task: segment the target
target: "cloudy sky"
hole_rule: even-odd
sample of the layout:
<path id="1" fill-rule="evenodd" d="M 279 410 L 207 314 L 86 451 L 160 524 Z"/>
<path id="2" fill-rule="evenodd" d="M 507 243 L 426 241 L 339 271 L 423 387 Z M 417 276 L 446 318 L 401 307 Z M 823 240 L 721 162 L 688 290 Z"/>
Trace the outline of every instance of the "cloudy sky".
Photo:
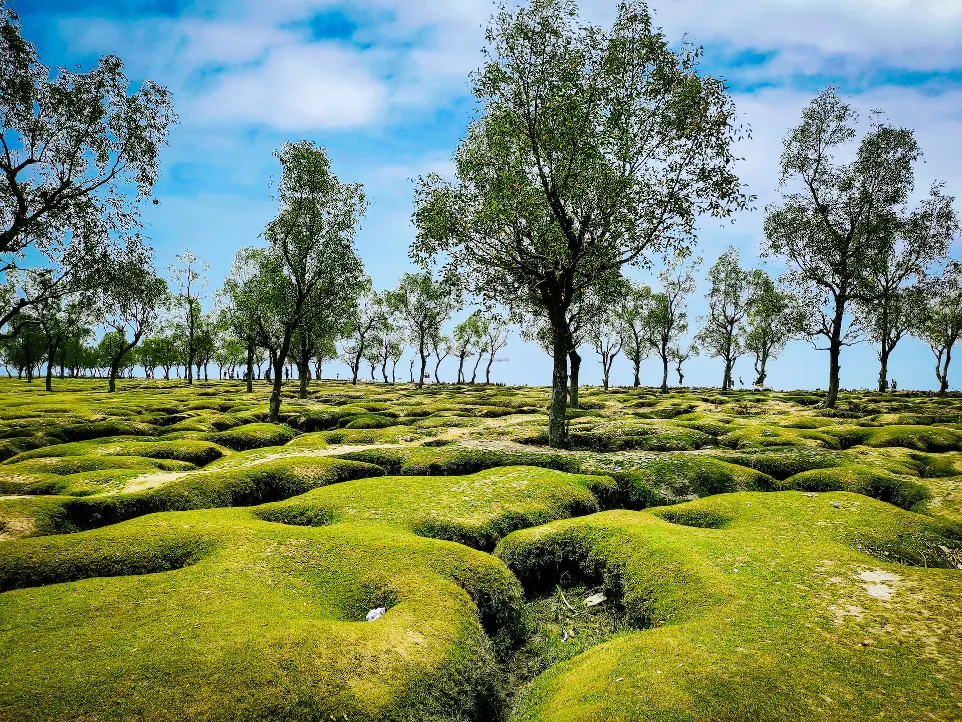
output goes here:
<path id="1" fill-rule="evenodd" d="M 309 139 L 327 146 L 341 179 L 362 182 L 373 203 L 359 236 L 359 249 L 376 287 L 393 286 L 408 267 L 407 248 L 413 236 L 410 178 L 429 171 L 450 173 L 450 157 L 472 114 L 468 74 L 479 65 L 484 25 L 494 6 L 487 0 L 354 0 L 345 3 L 315 0 L 12 0 L 27 37 L 37 43 L 46 64 L 88 67 L 108 51 L 122 57 L 131 80 L 150 78 L 171 88 L 181 120 L 163 157 L 163 176 L 154 191 L 161 204 L 145 208 L 144 220 L 162 268 L 187 247 L 210 264 L 210 290 L 218 288 L 238 247 L 253 244 L 274 212 L 270 190 L 277 169 L 271 153 L 286 140 Z M 656 21 L 674 42 L 684 36 L 705 47 L 704 70 L 727 79 L 743 119 L 753 128 L 753 138 L 740 149 L 745 159 L 740 172 L 761 207 L 777 198 L 777 170 L 781 139 L 813 95 L 832 82 L 861 110 L 882 109 L 892 122 L 914 129 L 926 156 L 916 175 L 921 190 L 935 178 L 946 180 L 949 194 L 962 195 L 962 2 L 949 0 L 653 0 Z M 731 244 L 739 248 L 746 263 L 757 266 L 762 210 L 740 216 L 734 225 L 703 224 L 699 248 L 708 266 Z M 799 341 L 771 366 L 770 383 L 777 388 L 818 388 L 826 385 L 827 356 Z M 512 383 L 547 383 L 551 362 L 538 350 L 513 339 L 495 372 L 496 379 Z M 901 387 L 933 388 L 933 354 L 912 339 L 898 347 L 889 368 Z M 874 349 L 865 344 L 844 351 L 841 380 L 846 387 L 871 387 L 878 374 Z M 719 384 L 722 368 L 717 358 L 691 360 L 685 380 L 695 384 Z M 613 17 L 615 0 L 581 0 L 583 16 L 605 24 Z M 585 348 L 583 379 L 589 384 L 601 379 L 593 350 Z M 615 362 L 614 383 L 630 382 L 628 362 Z M 750 384 L 751 361 L 745 357 L 736 364 L 735 375 Z M 704 311 L 703 288 L 690 304 L 692 320 Z M 654 360 L 643 367 L 649 384 L 660 380 Z"/>

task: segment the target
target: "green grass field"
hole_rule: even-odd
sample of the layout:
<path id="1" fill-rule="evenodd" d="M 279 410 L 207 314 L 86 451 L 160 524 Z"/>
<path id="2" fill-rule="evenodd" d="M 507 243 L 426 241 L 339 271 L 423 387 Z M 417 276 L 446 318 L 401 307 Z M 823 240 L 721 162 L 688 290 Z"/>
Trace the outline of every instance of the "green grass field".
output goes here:
<path id="1" fill-rule="evenodd" d="M 812 393 L 584 389 L 581 409 L 570 411 L 571 449 L 546 448 L 546 388 L 315 384 L 305 402 L 288 385 L 280 424 L 267 423 L 267 387 L 248 395 L 240 383 L 183 384 L 124 381 L 118 394 L 106 394 L 101 381 L 64 380 L 47 394 L 40 385 L 0 378 L 0 719 L 5 720 L 600 720 L 960 720 L 962 710 L 962 396 L 850 393 L 829 413 Z M 382 607 L 385 615 L 365 622 L 368 611 Z"/>

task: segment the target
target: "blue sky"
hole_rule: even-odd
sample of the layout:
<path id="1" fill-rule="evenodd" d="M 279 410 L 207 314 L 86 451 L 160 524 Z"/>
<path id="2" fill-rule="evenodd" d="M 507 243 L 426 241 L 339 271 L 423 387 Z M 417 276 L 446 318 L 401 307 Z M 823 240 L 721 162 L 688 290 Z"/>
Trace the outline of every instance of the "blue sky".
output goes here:
<path id="1" fill-rule="evenodd" d="M 146 206 L 143 219 L 162 268 L 186 247 L 210 264 L 210 293 L 218 288 L 238 248 L 253 244 L 276 209 L 271 199 L 275 164 L 271 153 L 286 140 L 309 139 L 325 145 L 342 180 L 362 182 L 372 204 L 358 239 L 359 249 L 376 287 L 393 286 L 408 267 L 407 248 L 412 238 L 410 178 L 432 171 L 451 173 L 450 157 L 474 110 L 467 76 L 480 62 L 484 23 L 494 6 L 487 0 L 356 0 L 347 3 L 318 0 L 129 0 L 12 0 L 27 37 L 37 43 L 46 64 L 88 67 L 108 51 L 122 57 L 131 80 L 150 78 L 171 88 L 180 120 L 162 157 L 162 177 L 154 191 L 161 204 Z M 742 214 L 733 225 L 703 224 L 699 249 L 707 268 L 730 244 L 739 248 L 746 265 L 757 265 L 764 205 L 777 199 L 777 168 L 781 139 L 812 95 L 835 82 L 859 109 L 881 108 L 892 121 L 915 129 L 927 159 L 917 172 L 919 190 L 935 178 L 946 180 L 949 194 L 962 194 L 962 2 L 945 0 L 659 0 L 650 5 L 671 40 L 687 36 L 705 47 L 704 68 L 729 80 L 741 117 L 753 127 L 753 139 L 743 145 L 741 176 L 759 198 L 758 212 Z M 827 356 L 798 341 L 771 365 L 770 384 L 780 388 L 820 388 L 826 384 Z M 550 362 L 542 352 L 514 337 L 495 370 L 496 380 L 540 385 L 550 379 Z M 934 360 L 928 348 L 911 339 L 897 348 L 889 368 L 902 387 L 934 388 Z M 878 373 L 874 349 L 864 343 L 843 352 L 842 381 L 846 387 L 871 387 Z M 718 359 L 695 358 L 688 364 L 686 383 L 718 385 L 722 369 Z M 582 0 L 583 15 L 604 23 L 614 14 L 615 0 Z M 582 378 L 587 384 L 601 380 L 594 352 L 586 347 Z M 630 382 L 629 363 L 616 360 L 613 383 Z M 690 303 L 691 324 L 704 310 L 703 287 Z M 751 361 L 743 357 L 734 373 L 750 383 Z M 655 360 L 644 365 L 644 383 L 660 379 Z M 451 378 L 455 368 L 442 364 L 442 380 Z"/>

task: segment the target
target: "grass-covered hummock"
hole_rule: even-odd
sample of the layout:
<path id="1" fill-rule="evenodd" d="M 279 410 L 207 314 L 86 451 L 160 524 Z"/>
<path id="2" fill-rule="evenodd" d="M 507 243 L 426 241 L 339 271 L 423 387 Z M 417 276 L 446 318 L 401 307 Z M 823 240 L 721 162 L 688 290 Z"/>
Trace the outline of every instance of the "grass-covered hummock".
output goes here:
<path id="1" fill-rule="evenodd" d="M 517 581 L 496 559 L 463 546 L 402 533 L 384 526 L 348 524 L 317 528 L 272 524 L 255 519 L 246 509 L 156 515 L 84 534 L 9 542 L 0 547 L 0 588 L 13 590 L 0 594 L 0 657 L 0 718 L 7 720 L 274 720 L 278 719 L 439 720 L 490 719 L 499 696 L 494 655 L 483 622 L 493 636 L 517 618 L 520 595 Z M 385 605 L 389 612 L 375 623 L 363 621 L 369 609 Z"/>
<path id="2" fill-rule="evenodd" d="M 102 381 L 58 380 L 51 394 L 39 384 L 0 380 L 0 720 L 166 720 L 311 719 L 472 721 L 525 720 L 960 719 L 961 620 L 962 527 L 962 396 L 845 392 L 834 411 L 820 408 L 815 394 L 584 388 L 582 408 L 570 412 L 571 450 L 545 448 L 546 389 L 312 383 L 305 401 L 287 384 L 281 424 L 267 424 L 267 385 L 247 394 L 243 384 L 121 381 L 119 394 L 106 394 Z M 389 609 L 376 623 L 360 621 L 376 605 Z M 583 603 L 601 591 L 608 601 L 589 609 Z"/>
<path id="3" fill-rule="evenodd" d="M 610 477 L 578 475 L 538 468 L 518 466 L 492 469 L 465 476 L 394 476 L 360 479 L 325 487 L 280 503 L 261 507 L 254 512 L 262 519 L 288 524 L 315 526 L 354 521 L 395 526 L 419 535 L 455 541 L 476 548 L 490 550 L 505 535 L 516 529 L 542 524 L 555 519 L 591 513 L 600 509 L 599 499 L 613 495 L 616 483 Z"/>
<path id="4" fill-rule="evenodd" d="M 895 720 L 958 719 L 962 705 L 962 575 L 952 565 L 951 551 L 962 544 L 946 526 L 857 494 L 733 493 L 648 512 L 614 511 L 517 532 L 504 539 L 496 551 L 532 594 L 557 583 L 559 576 L 601 584 L 633 624 L 648 630 L 622 634 L 544 672 L 523 694 L 516 720 L 738 719 Z"/>

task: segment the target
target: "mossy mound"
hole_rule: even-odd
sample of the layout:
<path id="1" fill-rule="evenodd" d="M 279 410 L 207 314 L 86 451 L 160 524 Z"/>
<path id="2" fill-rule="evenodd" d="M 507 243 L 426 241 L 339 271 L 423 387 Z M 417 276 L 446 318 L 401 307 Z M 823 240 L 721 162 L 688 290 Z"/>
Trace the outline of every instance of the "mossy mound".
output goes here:
<path id="1" fill-rule="evenodd" d="M 323 528 L 286 526 L 259 521 L 243 509 L 157 515 L 82 535 L 11 541 L 0 548 L 0 589 L 0 619 L 9 620 L 0 639 L 0 707 L 5 718 L 23 720 L 130 719 L 256 719 L 447 720 L 492 719 L 499 705 L 495 659 L 487 633 L 497 636 L 518 617 L 521 589 L 499 561 L 463 546 L 397 532 L 387 527 L 346 524 Z M 372 623 L 363 621 L 368 610 L 386 606 L 387 613 Z"/>
<path id="2" fill-rule="evenodd" d="M 600 584 L 633 624 L 648 629 L 618 636 L 542 673 L 522 696 L 515 720 L 636 719 L 813 719 L 858 720 L 881 716 L 891 719 L 953 718 L 962 704 L 962 678 L 952 672 L 962 660 L 962 620 L 957 611 L 962 600 L 962 576 L 947 568 L 952 562 L 942 550 L 961 545 L 942 525 L 862 496 L 842 493 L 807 497 L 798 492 L 727 494 L 651 512 L 614 511 L 517 532 L 505 538 L 495 552 L 517 575 L 530 595 L 557 582 L 560 574 Z M 918 567 L 893 564 L 865 553 L 887 546 Z M 724 519 L 721 528 L 698 528 L 691 518 Z M 685 515 L 681 524 L 669 521 L 672 515 Z"/>
<path id="3" fill-rule="evenodd" d="M 456 446 L 437 447 L 419 447 L 363 450 L 341 454 L 338 458 L 360 461 L 378 465 L 390 474 L 416 475 L 423 476 L 468 474 L 496 467 L 524 465 L 577 473 L 582 465 L 578 458 L 556 452 L 514 451 Z"/>
<path id="4" fill-rule="evenodd" d="M 203 466 L 224 455 L 226 451 L 223 447 L 208 441 L 194 440 L 158 441 L 137 441 L 121 437 L 52 445 L 21 453 L 3 463 L 11 464 L 30 459 L 93 455 L 139 457 L 172 460 L 186 462 L 199 466 Z"/>
<path id="5" fill-rule="evenodd" d="M 269 446 L 281 446 L 295 438 L 295 433 L 289 426 L 269 423 L 256 423 L 237 426 L 225 431 L 210 434 L 207 438 L 214 443 L 227 447 L 236 451 L 240 451 Z"/>
<path id="6" fill-rule="evenodd" d="M 322 457 L 292 457 L 287 459 L 262 462 L 240 467 L 182 475 L 162 485 L 140 491 L 75 497 L 45 497 L 43 504 L 24 504 L 21 500 L 0 498 L 0 520 L 15 521 L 21 527 L 27 525 L 27 534 L 52 534 L 69 533 L 101 527 L 152 513 L 253 505 L 289 498 L 327 484 L 382 474 L 382 469 L 373 465 Z"/>
<path id="7" fill-rule="evenodd" d="M 347 521 L 359 521 L 395 526 L 419 535 L 454 541 L 479 549 L 493 549 L 498 540 L 513 530 L 545 523 L 551 520 L 595 512 L 601 509 L 599 499 L 611 497 L 615 491 L 615 482 L 610 477 L 578 475 L 532 467 L 501 467 L 463 476 L 394 476 L 363 479 L 324 488 L 280 503 L 259 508 L 255 513 L 261 519 L 288 524 L 319 526 Z"/>

